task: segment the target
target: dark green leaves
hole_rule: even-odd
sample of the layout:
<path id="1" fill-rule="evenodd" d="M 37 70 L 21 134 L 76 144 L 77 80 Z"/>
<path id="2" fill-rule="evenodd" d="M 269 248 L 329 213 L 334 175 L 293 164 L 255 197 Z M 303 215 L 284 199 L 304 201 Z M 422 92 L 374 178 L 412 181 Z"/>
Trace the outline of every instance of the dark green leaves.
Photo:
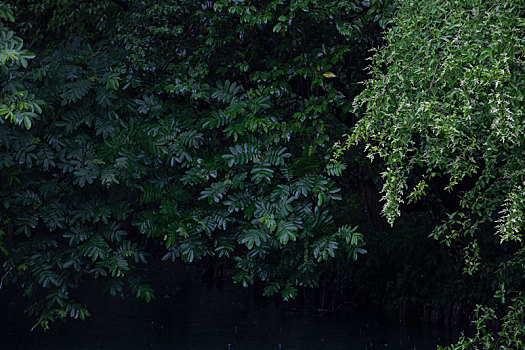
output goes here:
<path id="1" fill-rule="evenodd" d="M 261 153 L 260 149 L 255 145 L 248 144 L 244 143 L 246 144 L 236 145 L 229 148 L 230 154 L 226 154 L 221 157 L 227 162 L 228 166 L 239 165 L 248 164 L 246 163 L 260 161 Z"/>
<path id="2" fill-rule="evenodd" d="M 3 99 L 0 116 L 31 128 L 28 132 L 0 124 L 0 208 L 0 232 L 12 231 L 17 241 L 1 242 L 0 249 L 9 256 L 2 268 L 13 271 L 8 282 L 26 281 L 27 294 L 49 295 L 47 301 L 38 300 L 33 309 L 43 327 L 56 318 L 83 318 L 90 314 L 69 297 L 85 279 L 102 281 L 111 295 L 131 294 L 148 301 L 154 297 L 150 287 L 127 276 L 134 265 L 146 262 L 139 243 L 146 238 L 166 247 L 162 260 L 193 262 L 206 256 L 234 258 L 237 268 L 236 281 L 246 286 L 258 278 L 287 300 L 295 297 L 298 286 L 315 286 L 319 264 L 342 256 L 340 238 L 334 236 L 337 222 L 346 220 L 333 203 L 341 198 L 337 185 L 326 175 L 328 144 L 346 128 L 341 122 L 350 104 L 347 97 L 357 94 L 356 80 L 374 34 L 367 45 L 359 46 L 340 30 L 346 22 L 357 32 L 368 30 L 371 19 L 358 5 L 344 5 L 339 1 L 254 3 L 219 1 L 214 4 L 175 0 L 140 2 L 64 2 L 61 7 L 48 0 L 36 7 L 24 0 L 15 3 L 28 22 L 19 26 L 38 53 L 27 76 L 23 72 L 31 55 L 22 49 L 22 41 L 6 28 L 0 25 L 0 58 Z M 0 17 L 12 21 L 14 14 L 11 7 L 0 5 Z M 36 265 L 42 268 L 38 275 L 26 276 Z M 335 72 L 328 80 L 322 72 Z M 343 166 L 329 173 L 341 174 Z M 32 118 L 41 115 L 36 126 Z"/>
<path id="3" fill-rule="evenodd" d="M 271 183 L 271 179 L 273 175 L 274 171 L 270 166 L 270 163 L 261 163 L 254 166 L 251 171 L 252 177 L 252 181 L 256 184 L 264 180 L 268 183 Z"/>
<path id="4" fill-rule="evenodd" d="M 228 190 L 230 186 L 229 183 L 225 182 L 217 182 L 219 183 L 214 183 L 209 187 L 202 191 L 200 196 L 199 199 L 208 199 L 208 203 L 218 202 L 222 199 L 224 195 Z"/>
<path id="5" fill-rule="evenodd" d="M 99 236 L 95 236 L 89 240 L 85 243 L 79 246 L 79 251 L 82 255 L 90 258 L 94 262 L 97 260 L 103 260 L 106 256 L 108 254 L 108 250 L 109 246 L 103 238 Z"/>
<path id="6" fill-rule="evenodd" d="M 320 262 L 322 261 L 326 261 L 330 258 L 335 257 L 335 253 L 338 248 L 338 244 L 334 237 L 324 237 L 312 243 L 312 252 L 315 259 Z"/>
<path id="7" fill-rule="evenodd" d="M 287 244 L 289 240 L 295 241 L 297 237 L 297 232 L 299 228 L 297 225 L 291 222 L 281 221 L 277 226 L 276 231 L 276 235 L 278 239 L 281 244 Z"/>
<path id="8" fill-rule="evenodd" d="M 268 234 L 260 230 L 254 229 L 249 229 L 239 235 L 239 242 L 247 245 L 248 249 L 252 249 L 255 246 L 260 246 L 262 242 L 266 241 L 268 237 Z"/>
<path id="9" fill-rule="evenodd" d="M 89 90 L 93 85 L 90 80 L 80 80 L 75 82 L 66 83 L 63 87 L 63 91 L 60 95 L 62 106 L 67 104 L 76 102 L 86 95 Z"/>

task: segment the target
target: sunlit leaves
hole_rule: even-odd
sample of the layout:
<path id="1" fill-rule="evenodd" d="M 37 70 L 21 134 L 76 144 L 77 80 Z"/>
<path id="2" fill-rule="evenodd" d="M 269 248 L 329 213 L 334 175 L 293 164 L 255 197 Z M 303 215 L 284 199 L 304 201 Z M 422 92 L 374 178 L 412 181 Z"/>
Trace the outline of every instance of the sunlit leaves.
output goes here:
<path id="1" fill-rule="evenodd" d="M 524 26 L 518 1 L 511 1 L 504 4 L 483 4 L 468 7 L 466 1 L 449 1 L 437 6 L 429 1 L 418 2 L 406 1 L 401 4 L 387 37 L 387 45 L 375 55 L 371 70 L 373 78 L 367 83 L 367 88 L 357 100 L 356 109 L 365 116 L 358 124 L 349 142 L 364 140 L 370 159 L 378 156 L 384 159 L 387 166 L 383 174 L 384 214 L 391 223 L 400 214 L 399 207 L 405 199 L 416 200 L 425 194 L 425 178 L 438 173 L 446 175 L 445 189 L 452 192 L 459 183 L 478 178 L 474 187 L 462 196 L 461 205 L 476 214 L 480 222 L 491 221 L 492 214 L 479 212 L 481 207 L 490 208 L 501 206 L 522 182 L 523 154 L 523 63 L 514 53 L 523 49 L 523 43 L 518 33 Z M 426 175 L 413 179 L 414 170 L 419 166 L 424 167 Z M 493 191 L 500 192 L 499 196 L 488 195 Z M 409 182 L 415 182 L 416 186 L 409 188 Z M 477 159 L 486 159 L 483 165 Z M 506 232 L 516 231 L 516 227 Z"/>
<path id="2" fill-rule="evenodd" d="M 457 343 L 444 347 L 438 346 L 438 350 L 446 350 L 486 348 L 513 349 L 519 349 L 525 346 L 524 335 L 525 337 L 525 329 L 522 322 L 525 315 L 525 298 L 521 292 L 517 297 L 513 297 L 506 307 L 507 311 L 501 319 L 502 325 L 501 329 L 490 329 L 488 322 L 498 318 L 495 308 L 479 305 L 474 310 L 475 320 L 474 324 L 476 331 L 474 335 L 470 337 L 461 335 Z M 503 284 L 501 287 L 504 293 Z"/>
<path id="3" fill-rule="evenodd" d="M 360 119 L 345 143 L 334 146 L 334 163 L 326 168 L 330 174 L 341 174 L 344 162 L 341 158 L 344 151 L 361 143 L 369 159 L 384 165 L 381 173 L 383 214 L 391 224 L 400 217 L 403 209 L 417 202 L 428 206 L 435 227 L 430 237 L 442 243 L 449 253 L 450 261 L 461 275 L 460 280 L 480 281 L 479 286 L 491 286 L 490 298 L 496 285 L 511 281 L 515 290 L 523 290 L 524 259 L 522 253 L 525 222 L 524 165 L 525 124 L 524 103 L 525 80 L 523 55 L 517 53 L 524 51 L 523 33 L 525 28 L 522 2 L 515 0 L 499 3 L 459 0 L 439 2 L 406 0 L 396 2 L 397 11 L 391 22 L 382 47 L 374 53 L 365 90 L 355 99 L 354 111 Z M 361 239 L 346 229 L 343 235 L 348 242 L 358 242 L 356 248 L 347 249 L 350 256 L 363 249 Z M 474 344 L 464 341 L 462 345 Z"/>

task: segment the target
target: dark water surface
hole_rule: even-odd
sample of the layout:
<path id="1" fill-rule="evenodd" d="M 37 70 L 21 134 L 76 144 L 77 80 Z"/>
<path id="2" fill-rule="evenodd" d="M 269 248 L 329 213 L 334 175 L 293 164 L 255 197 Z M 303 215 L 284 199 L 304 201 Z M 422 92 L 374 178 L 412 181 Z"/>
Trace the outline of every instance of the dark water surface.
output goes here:
<path id="1" fill-rule="evenodd" d="M 98 291 L 86 296 L 84 300 L 90 300 L 90 310 L 94 316 L 83 322 L 54 323 L 48 332 L 30 332 L 17 321 L 12 312 L 0 316 L 0 349 L 193 349 L 388 349 L 392 350 L 409 349 L 435 349 L 437 344 L 446 345 L 457 339 L 457 331 L 433 327 L 419 323 L 402 325 L 393 317 L 360 314 L 346 315 L 275 304 L 271 301 L 261 305 L 254 305 L 251 291 L 227 282 L 220 288 L 207 286 L 190 267 L 162 270 L 161 277 L 153 276 L 157 299 L 148 305 L 131 298 L 125 300 L 106 296 L 100 297 Z"/>

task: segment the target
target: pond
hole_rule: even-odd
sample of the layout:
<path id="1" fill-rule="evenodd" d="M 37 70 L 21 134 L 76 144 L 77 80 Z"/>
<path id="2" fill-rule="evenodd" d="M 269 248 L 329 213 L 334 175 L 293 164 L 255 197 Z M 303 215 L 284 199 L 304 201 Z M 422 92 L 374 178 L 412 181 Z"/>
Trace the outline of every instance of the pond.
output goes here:
<path id="1" fill-rule="evenodd" d="M 54 323 L 48 332 L 35 331 L 31 333 L 20 325 L 12 310 L 17 305 L 11 305 L 8 312 L 0 316 L 0 349 L 201 349 L 415 349 L 435 349 L 437 344 L 446 345 L 457 339 L 458 331 L 434 327 L 420 323 L 404 325 L 399 323 L 394 315 L 384 314 L 379 315 L 324 313 L 317 310 L 267 302 L 262 305 L 254 304 L 251 291 L 225 281 L 222 287 L 208 285 L 201 281 L 195 267 L 179 266 L 175 268 L 167 268 L 152 275 L 157 298 L 148 304 L 132 298 L 124 300 L 107 296 L 98 297 L 99 293 L 92 293 L 90 307 L 93 316 L 84 322 Z"/>

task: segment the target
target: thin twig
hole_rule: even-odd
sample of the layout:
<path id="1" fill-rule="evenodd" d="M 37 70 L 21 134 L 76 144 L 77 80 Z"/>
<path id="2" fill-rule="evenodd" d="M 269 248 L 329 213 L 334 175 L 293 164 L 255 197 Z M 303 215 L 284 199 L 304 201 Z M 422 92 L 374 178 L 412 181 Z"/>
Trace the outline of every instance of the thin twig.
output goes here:
<path id="1" fill-rule="evenodd" d="M 432 88 L 434 83 L 437 70 L 438 66 L 439 66 L 439 62 L 438 62 L 435 67 L 432 79 L 430 86 L 430 91 L 433 92 L 433 89 Z"/>
<path id="2" fill-rule="evenodd" d="M 426 55 L 419 58 L 412 61 L 409 65 L 404 68 L 403 68 L 401 72 L 403 72 L 409 68 L 417 62 L 423 59 L 424 58 L 428 57 L 426 56 Z"/>
<path id="3" fill-rule="evenodd" d="M 487 10 L 484 12 L 490 12 L 495 6 L 500 5 L 500 3 L 496 3 L 494 4 Z"/>
<path id="4" fill-rule="evenodd" d="M 3 282 L 5 278 L 13 269 L 13 267 L 9 267 L 11 268 L 4 274 L 0 280 L 0 290 L 2 289 L 3 283 Z"/>

